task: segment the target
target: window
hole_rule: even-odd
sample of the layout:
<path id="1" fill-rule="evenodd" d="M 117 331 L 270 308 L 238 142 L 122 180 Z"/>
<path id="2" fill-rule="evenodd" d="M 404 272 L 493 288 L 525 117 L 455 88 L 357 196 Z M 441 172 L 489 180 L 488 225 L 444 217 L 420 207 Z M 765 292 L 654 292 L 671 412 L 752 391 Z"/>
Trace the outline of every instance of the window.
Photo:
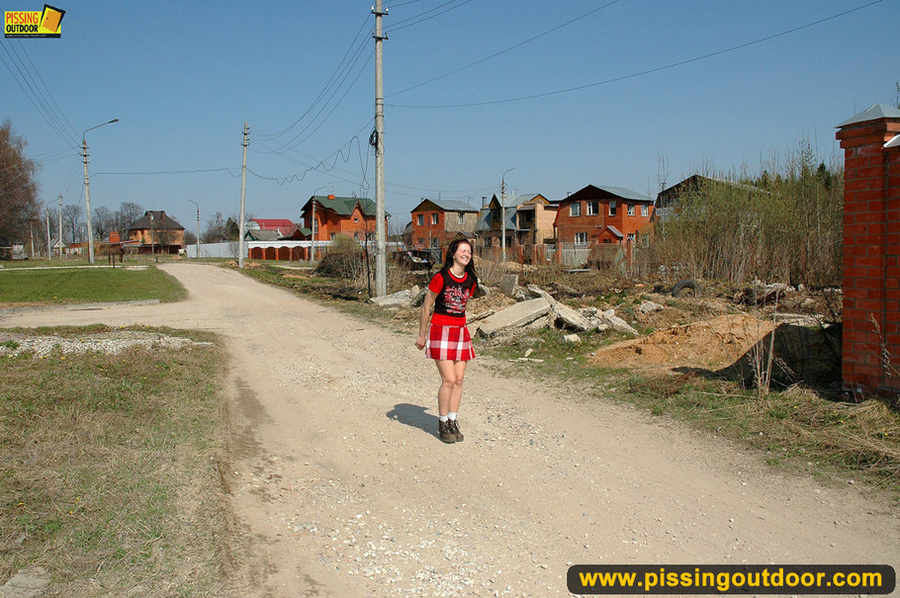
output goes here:
<path id="1" fill-rule="evenodd" d="M 635 208 L 634 204 L 629 203 L 628 205 L 627 203 L 627 215 L 630 216 L 635 216 Z"/>
<path id="2" fill-rule="evenodd" d="M 459 214 L 458 212 L 458 224 L 462 225 L 463 223 L 464 225 L 464 213 L 460 212 Z"/>
<path id="3" fill-rule="evenodd" d="M 432 213 L 431 216 L 431 225 L 435 225 L 439 224 L 439 214 L 437 213 Z"/>
<path id="4" fill-rule="evenodd" d="M 587 203 L 587 215 L 590 216 L 598 215 L 600 213 L 599 202 L 593 201 Z"/>
<path id="5" fill-rule="evenodd" d="M 573 202 L 570 206 L 570 216 L 576 217 L 581 215 L 581 202 Z"/>
<path id="6" fill-rule="evenodd" d="M 357 223 L 359 222 L 359 218 L 358 217 L 354 217 L 353 220 L 356 224 Z"/>
<path id="7" fill-rule="evenodd" d="M 648 217 L 649 215 L 649 206 L 645 204 L 641 205 L 641 216 L 644 217 Z"/>
<path id="8" fill-rule="evenodd" d="M 437 238 L 432 238 L 431 241 L 431 247 L 435 249 L 439 248 L 440 246 L 440 240 Z"/>
<path id="9" fill-rule="evenodd" d="M 635 233 L 630 233 L 627 235 L 627 239 L 629 244 L 633 244 L 635 240 Z"/>
<path id="10" fill-rule="evenodd" d="M 611 201 L 609 204 L 609 216 L 616 216 L 616 212 L 617 206 L 615 201 Z"/>
<path id="11" fill-rule="evenodd" d="M 419 226 L 423 226 L 424 224 L 424 214 L 418 214 L 417 217 L 417 225 Z"/>
<path id="12" fill-rule="evenodd" d="M 588 245 L 588 236 L 586 232 L 579 232 L 574 234 L 574 240 L 575 244 L 580 245 Z"/>

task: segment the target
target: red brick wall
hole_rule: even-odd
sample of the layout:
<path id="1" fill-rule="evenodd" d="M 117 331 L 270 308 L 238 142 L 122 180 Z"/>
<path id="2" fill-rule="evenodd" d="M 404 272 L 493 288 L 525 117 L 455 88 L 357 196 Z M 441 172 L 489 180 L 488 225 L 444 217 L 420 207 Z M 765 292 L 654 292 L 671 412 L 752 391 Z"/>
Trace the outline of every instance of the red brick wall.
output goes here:
<path id="1" fill-rule="evenodd" d="M 428 244 L 434 239 L 438 239 L 439 246 L 444 245 L 447 238 L 447 234 L 444 221 L 445 214 L 442 210 L 412 211 L 412 246 L 417 249 L 426 249 L 432 247 Z M 437 224 L 432 224 L 433 214 L 438 214 Z M 418 221 L 419 214 L 423 216 L 423 224 L 419 226 Z"/>
<path id="2" fill-rule="evenodd" d="M 836 133 L 845 154 L 843 290 L 843 318 L 842 373 L 844 388 L 856 396 L 877 394 L 896 402 L 900 388 L 900 256 L 900 148 L 884 148 L 885 143 L 900 133 L 900 118 L 881 118 L 845 126 Z"/>

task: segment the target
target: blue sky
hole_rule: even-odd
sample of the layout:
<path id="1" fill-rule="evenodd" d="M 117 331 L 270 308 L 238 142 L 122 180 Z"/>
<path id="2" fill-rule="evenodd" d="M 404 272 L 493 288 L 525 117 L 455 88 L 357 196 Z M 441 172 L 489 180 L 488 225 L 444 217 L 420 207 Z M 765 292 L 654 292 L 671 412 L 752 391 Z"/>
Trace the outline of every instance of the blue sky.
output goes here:
<path id="1" fill-rule="evenodd" d="M 700 169 L 758 171 L 761 163 L 790 152 L 807 138 L 825 162 L 840 158 L 834 126 L 876 103 L 894 104 L 900 72 L 896 27 L 900 20 L 899 0 L 698 0 L 670 1 L 386 0 L 384 56 L 386 208 L 401 227 L 422 197 L 462 200 L 476 205 L 499 190 L 504 171 L 509 191 L 559 199 L 589 184 L 623 187 L 653 196 L 658 189 L 662 162 L 670 185 Z M 199 203 L 203 224 L 216 212 L 236 216 L 240 207 L 241 132 L 245 121 L 251 126 L 246 197 L 248 217 L 298 219 L 299 208 L 314 192 L 375 198 L 375 161 L 367 141 L 374 126 L 375 90 L 372 0 L 280 2 L 57 2 L 52 5 L 64 10 L 61 39 L 0 40 L 0 119 L 10 119 L 14 132 L 28 141 L 27 154 L 40 163 L 40 199 L 47 204 L 84 202 L 80 142 L 84 130 L 117 117 L 119 122 L 88 132 L 92 206 L 116 209 L 126 201 L 166 212 L 193 230 Z M 42 10 L 43 2 L 4 2 L 2 10 Z"/>

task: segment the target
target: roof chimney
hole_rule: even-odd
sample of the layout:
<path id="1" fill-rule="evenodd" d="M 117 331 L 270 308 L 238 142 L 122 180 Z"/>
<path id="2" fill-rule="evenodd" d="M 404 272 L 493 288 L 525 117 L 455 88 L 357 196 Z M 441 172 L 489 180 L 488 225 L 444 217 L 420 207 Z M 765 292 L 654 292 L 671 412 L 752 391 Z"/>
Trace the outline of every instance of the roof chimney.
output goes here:
<path id="1" fill-rule="evenodd" d="M 335 195 L 332 193 L 327 196 L 328 199 L 333 200 L 335 199 Z"/>

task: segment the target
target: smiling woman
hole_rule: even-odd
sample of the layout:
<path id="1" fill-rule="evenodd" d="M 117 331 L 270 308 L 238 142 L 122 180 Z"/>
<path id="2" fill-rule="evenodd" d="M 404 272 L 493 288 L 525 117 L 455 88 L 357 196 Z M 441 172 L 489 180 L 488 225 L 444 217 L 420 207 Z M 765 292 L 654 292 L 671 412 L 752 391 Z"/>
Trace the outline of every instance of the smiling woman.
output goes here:
<path id="1" fill-rule="evenodd" d="M 12 268 L 0 270 L 0 304 L 27 305 L 66 304 L 152 300 L 163 302 L 180 301 L 186 297 L 186 290 L 172 277 L 153 266 L 140 270 L 121 268 L 116 269 L 76 267 L 64 268 Z"/>

